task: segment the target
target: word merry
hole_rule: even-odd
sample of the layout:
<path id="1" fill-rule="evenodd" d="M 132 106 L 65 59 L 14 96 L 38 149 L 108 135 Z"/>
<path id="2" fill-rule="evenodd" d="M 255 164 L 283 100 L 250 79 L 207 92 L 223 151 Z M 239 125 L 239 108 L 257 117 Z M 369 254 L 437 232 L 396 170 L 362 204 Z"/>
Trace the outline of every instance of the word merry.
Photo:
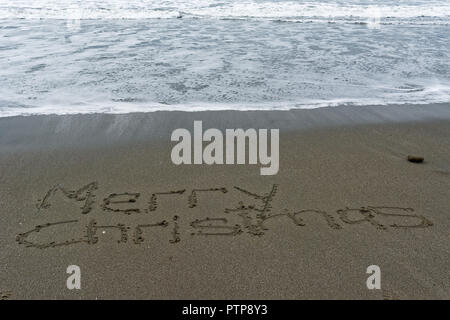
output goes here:
<path id="1" fill-rule="evenodd" d="M 203 133 L 202 125 L 202 121 L 194 121 L 194 132 L 192 141 L 190 132 L 186 129 L 178 129 L 174 130 L 171 136 L 171 141 L 180 141 L 173 148 L 171 154 L 172 162 L 177 165 L 184 164 L 235 164 L 235 148 L 236 150 L 236 164 L 246 164 L 246 141 L 248 138 L 248 164 L 255 164 L 259 163 L 269 167 L 264 167 L 260 169 L 260 175 L 274 175 L 278 173 L 279 167 L 279 129 L 271 129 L 270 157 L 268 154 L 268 142 L 267 129 L 261 129 L 257 131 L 254 129 L 249 129 L 245 131 L 242 129 L 226 129 L 225 150 L 226 150 L 224 158 L 224 138 L 222 132 L 218 129 L 210 128 Z M 203 150 L 203 141 L 210 142 Z M 192 157 L 192 143 L 193 145 L 193 160 Z"/>

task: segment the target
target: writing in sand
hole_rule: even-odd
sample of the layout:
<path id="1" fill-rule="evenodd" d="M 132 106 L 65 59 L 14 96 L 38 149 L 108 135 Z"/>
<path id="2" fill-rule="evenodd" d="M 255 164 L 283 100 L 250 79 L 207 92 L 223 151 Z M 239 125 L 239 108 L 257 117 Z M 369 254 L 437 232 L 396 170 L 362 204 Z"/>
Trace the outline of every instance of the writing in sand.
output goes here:
<path id="1" fill-rule="evenodd" d="M 108 231 L 118 243 L 125 243 L 132 237 L 132 243 L 139 245 L 155 234 L 168 238 L 169 243 L 175 244 L 181 241 L 185 234 L 196 237 L 240 237 L 246 235 L 260 237 L 270 230 L 273 221 L 277 220 L 295 227 L 304 227 L 312 223 L 319 223 L 323 226 L 337 231 L 362 225 L 372 227 L 377 230 L 427 228 L 433 225 L 431 221 L 411 208 L 407 207 L 372 205 L 361 207 L 346 207 L 329 212 L 315 208 L 290 209 L 284 208 L 274 209 L 273 205 L 279 189 L 277 184 L 268 186 L 267 192 L 257 193 L 236 185 L 231 188 L 220 186 L 194 189 L 166 190 L 146 193 L 146 197 L 141 197 L 141 193 L 133 192 L 114 193 L 106 195 L 98 204 L 96 197 L 99 187 L 98 182 L 92 182 L 76 190 L 70 190 L 60 185 L 52 186 L 37 203 L 37 213 L 39 217 L 48 217 L 52 204 L 59 200 L 63 200 L 81 204 L 76 218 L 68 220 L 48 222 L 36 226 L 30 230 L 18 234 L 16 239 L 19 244 L 40 249 L 76 245 L 96 245 L 100 243 L 99 236 Z M 133 215 L 134 226 L 122 223 L 99 223 L 92 217 L 82 219 L 94 209 L 124 220 Z M 216 199 L 216 205 L 221 204 L 223 208 L 214 211 L 198 210 L 198 212 L 211 212 L 206 216 L 190 219 L 183 217 L 183 213 L 189 213 L 184 216 L 192 216 L 196 209 L 212 199 Z M 176 215 L 170 210 L 166 210 L 161 203 L 168 205 L 175 203 L 184 210 Z M 82 230 L 79 235 L 70 238 L 69 230 Z M 233 201 L 225 197 L 231 193 Z M 278 201 L 279 207 L 284 202 Z"/>

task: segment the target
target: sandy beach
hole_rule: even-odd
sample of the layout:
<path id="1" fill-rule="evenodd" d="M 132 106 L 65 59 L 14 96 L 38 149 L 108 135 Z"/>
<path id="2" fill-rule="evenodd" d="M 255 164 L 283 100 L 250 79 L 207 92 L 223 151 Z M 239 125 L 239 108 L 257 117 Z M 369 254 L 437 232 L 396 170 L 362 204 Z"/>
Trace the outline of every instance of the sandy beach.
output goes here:
<path id="1" fill-rule="evenodd" d="M 450 275 L 450 104 L 321 108 L 312 110 L 243 112 L 235 111 L 205 112 L 165 112 L 107 115 L 39 116 L 0 118 L 0 293 L 7 299 L 366 299 L 450 299 Z M 258 165 L 174 165 L 170 158 L 170 133 L 177 128 L 192 128 L 193 120 L 202 120 L 206 128 L 280 128 L 280 169 L 276 176 L 260 176 Z M 366 268 L 377 264 L 381 270 L 381 290 L 368 290 Z M 81 270 L 81 290 L 67 290 L 68 265 L 78 265 Z M 408 155 L 424 156 L 423 164 L 408 163 Z"/>

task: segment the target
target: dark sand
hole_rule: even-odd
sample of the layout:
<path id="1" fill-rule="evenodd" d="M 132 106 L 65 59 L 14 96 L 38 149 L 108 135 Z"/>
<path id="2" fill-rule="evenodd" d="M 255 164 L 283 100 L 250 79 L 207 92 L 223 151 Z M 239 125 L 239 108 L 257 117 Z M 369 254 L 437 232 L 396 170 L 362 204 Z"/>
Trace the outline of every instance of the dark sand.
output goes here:
<path id="1" fill-rule="evenodd" d="M 119 115 L 34 116 L 0 119 L 0 294 L 7 298 L 94 299 L 138 298 L 155 299 L 450 299 L 450 104 L 421 106 L 349 107 L 279 112 L 214 112 L 184 113 L 180 112 Z M 174 166 L 170 159 L 170 133 L 177 128 L 192 128 L 194 120 L 203 120 L 203 128 L 280 128 L 280 170 L 277 176 L 259 176 L 259 165 Z M 135 202 L 109 205 L 117 209 L 139 209 L 139 211 L 115 212 L 102 207 L 103 199 L 114 193 L 140 193 Z M 81 267 L 81 291 L 66 289 L 66 268 L 73 264 Z M 370 265 L 380 265 L 382 275 L 381 290 L 368 290 L 366 268 Z M 59 185 L 68 190 L 75 190 L 92 182 L 99 184 L 86 200 L 85 194 L 51 192 L 52 186 Z M 245 206 L 266 207 L 264 225 L 255 209 L 225 212 L 238 207 L 241 200 Z M 75 220 L 74 223 L 54 225 L 29 234 L 37 225 Z M 405 159 L 411 154 L 425 157 L 425 164 L 412 164 Z M 141 227 L 142 235 L 136 236 L 136 226 L 164 221 L 166 226 Z M 179 194 L 159 195 L 151 202 L 153 193 L 181 190 Z M 209 224 L 228 228 L 198 228 Z M 193 193 L 193 189 L 220 189 Z M 96 226 L 87 227 L 94 218 Z M 216 220 L 193 222 L 208 218 Z"/>

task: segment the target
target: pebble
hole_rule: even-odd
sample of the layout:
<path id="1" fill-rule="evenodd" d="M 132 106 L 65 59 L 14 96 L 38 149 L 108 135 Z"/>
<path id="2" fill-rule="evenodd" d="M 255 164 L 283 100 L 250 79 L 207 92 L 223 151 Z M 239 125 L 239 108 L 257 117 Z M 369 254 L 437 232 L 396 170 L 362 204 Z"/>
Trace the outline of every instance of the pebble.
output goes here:
<path id="1" fill-rule="evenodd" d="M 415 156 L 409 155 L 408 157 L 408 161 L 414 163 L 423 163 L 424 161 L 424 157 L 419 156 Z"/>

